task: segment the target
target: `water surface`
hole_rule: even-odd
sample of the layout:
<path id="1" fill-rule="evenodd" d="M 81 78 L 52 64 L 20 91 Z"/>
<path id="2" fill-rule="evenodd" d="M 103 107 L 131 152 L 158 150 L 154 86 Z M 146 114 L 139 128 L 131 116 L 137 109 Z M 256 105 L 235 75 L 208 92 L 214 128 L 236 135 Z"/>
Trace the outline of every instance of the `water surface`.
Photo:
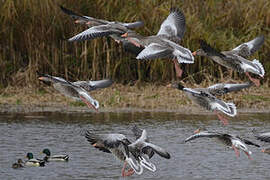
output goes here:
<path id="1" fill-rule="evenodd" d="M 115 159 L 111 154 L 104 153 L 90 146 L 82 134 L 86 129 L 92 129 L 101 133 L 122 133 L 133 139 L 130 129 L 135 124 L 142 128 L 146 129 L 151 142 L 161 146 L 169 151 L 172 159 L 168 160 L 155 155 L 151 160 L 157 167 L 157 171 L 155 173 L 145 170 L 143 174 L 139 176 L 135 174 L 128 179 L 183 179 L 187 180 L 206 179 L 270 179 L 269 165 L 270 155 L 264 154 L 260 152 L 260 148 L 249 146 L 249 149 L 253 152 L 252 156 L 253 160 L 249 160 L 243 152 L 237 159 L 233 151 L 218 144 L 214 140 L 208 139 L 198 139 L 186 144 L 182 141 L 192 134 L 195 129 L 199 127 L 205 127 L 209 130 L 216 130 L 240 135 L 249 138 L 265 147 L 270 145 L 255 140 L 251 132 L 254 127 L 259 131 L 269 131 L 270 123 L 269 119 L 270 114 L 242 114 L 237 116 L 237 118 L 229 120 L 229 125 L 224 127 L 215 116 L 205 115 L 185 115 L 172 112 L 144 112 L 122 113 L 80 113 L 75 114 L 47 113 L 17 114 L 0 114 L 0 179 L 49 179 L 58 180 L 63 179 L 67 180 L 72 179 L 122 179 L 120 173 L 123 164 Z M 33 152 L 35 157 L 43 158 L 43 155 L 39 154 L 43 148 L 49 148 L 53 154 L 65 153 L 70 155 L 70 161 L 66 163 L 49 163 L 45 167 L 31 168 L 25 168 L 18 170 L 12 169 L 11 166 L 18 158 L 24 158 L 27 152 Z"/>

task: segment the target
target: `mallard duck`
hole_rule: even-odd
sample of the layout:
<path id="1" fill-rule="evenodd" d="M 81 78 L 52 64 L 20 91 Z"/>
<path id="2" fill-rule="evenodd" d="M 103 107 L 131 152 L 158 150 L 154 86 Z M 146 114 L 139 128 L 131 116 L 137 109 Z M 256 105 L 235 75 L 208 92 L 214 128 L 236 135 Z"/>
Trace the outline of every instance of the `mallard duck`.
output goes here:
<path id="1" fill-rule="evenodd" d="M 121 35 L 128 31 L 128 29 L 131 29 L 143 26 L 145 24 L 141 21 L 138 21 L 130 23 L 126 23 L 114 21 L 109 21 L 101 19 L 97 19 L 92 17 L 86 16 L 82 16 L 70 10 L 65 8 L 61 5 L 60 7 L 62 11 L 70 16 L 74 19 L 75 19 L 75 23 L 86 24 L 90 28 L 76 35 L 69 39 L 69 41 L 80 41 L 93 39 L 98 37 L 109 36 L 115 40 L 118 43 L 122 40 Z"/>
<path id="2" fill-rule="evenodd" d="M 233 148 L 237 157 L 241 156 L 239 150 L 242 150 L 247 155 L 250 160 L 252 152 L 248 150 L 247 146 L 245 145 L 252 145 L 258 147 L 260 147 L 260 145 L 254 143 L 246 139 L 242 138 L 238 136 L 233 135 L 224 133 L 214 132 L 207 131 L 205 130 L 203 131 L 202 132 L 200 128 L 193 132 L 196 133 L 184 140 L 187 142 L 198 138 L 205 137 L 211 138 L 215 138 L 221 142 L 225 145 Z"/>
<path id="3" fill-rule="evenodd" d="M 251 55 L 259 49 L 262 45 L 264 41 L 264 36 L 259 36 L 254 39 L 248 42 L 242 44 L 230 51 L 227 51 L 219 52 L 213 48 L 204 41 L 200 39 L 200 44 L 201 48 L 193 53 L 194 56 L 198 55 L 199 56 L 204 56 L 208 57 L 219 64 L 226 67 L 237 71 L 241 73 L 245 73 L 252 82 L 257 86 L 261 85 L 260 84 L 259 80 L 253 78 L 248 74 L 251 73 L 258 75 L 263 78 L 265 73 L 263 66 L 259 61 L 255 59 L 252 61 L 247 60 L 246 58 Z"/>
<path id="4" fill-rule="evenodd" d="M 128 32 L 122 35 L 122 37 L 126 37 L 130 42 L 139 47 L 144 47 L 144 49 L 137 55 L 136 59 L 149 59 L 166 58 L 170 58 L 174 59 L 174 62 L 177 76 L 181 78 L 182 72 L 179 66 L 179 63 L 194 63 L 194 58 L 190 50 L 179 45 L 177 42 L 183 38 L 185 31 L 185 26 L 186 26 L 184 14 L 177 8 L 172 8 L 169 15 L 163 22 L 160 27 L 159 31 L 156 35 L 145 37 L 137 34 L 132 31 L 128 31 Z"/>
<path id="5" fill-rule="evenodd" d="M 249 88 L 252 84 L 248 83 L 242 84 L 218 84 L 211 86 L 207 88 L 196 88 L 194 89 L 190 88 L 186 88 L 180 83 L 173 83 L 166 86 L 176 88 L 185 92 L 192 101 L 204 108 L 208 110 L 213 111 L 217 114 L 218 118 L 222 121 L 224 125 L 228 125 L 228 121 L 220 112 L 232 117 L 236 116 L 237 112 L 236 107 L 233 103 L 227 103 L 217 98 L 216 95 L 220 95 L 233 91 L 238 91 L 244 88 Z"/>
<path id="6" fill-rule="evenodd" d="M 86 139 L 96 148 L 104 152 L 111 153 L 121 161 L 125 163 L 122 169 L 122 176 L 131 176 L 134 172 L 139 175 L 143 173 L 143 166 L 149 170 L 154 172 L 156 169 L 155 165 L 154 165 L 145 158 L 144 159 L 143 153 L 147 153 L 144 149 L 152 148 L 154 152 L 158 154 L 162 157 L 169 159 L 170 158 L 170 154 L 160 147 L 146 141 L 147 137 L 146 131 L 144 129 L 141 135 L 136 141 L 132 143 L 127 139 L 125 135 L 121 134 L 97 134 L 87 131 L 85 135 Z M 132 168 L 125 172 L 125 167 L 126 169 L 127 164 Z M 136 161 L 134 162 L 130 155 L 134 157 Z"/>
<path id="7" fill-rule="evenodd" d="M 25 166 L 32 167 L 37 167 L 41 166 L 41 167 L 45 166 L 45 161 L 40 159 L 34 159 L 33 155 L 30 151 L 28 154 L 27 152 L 26 158 L 28 158 L 28 159 L 24 164 Z"/>
<path id="8" fill-rule="evenodd" d="M 42 74 L 38 73 L 40 77 L 39 76 L 39 80 L 46 82 L 49 82 L 53 83 L 53 87 L 61 93 L 65 95 L 74 99 L 83 101 L 89 108 L 94 108 L 97 112 L 99 107 L 99 102 L 91 97 L 87 91 L 92 89 L 94 83 L 88 83 L 94 81 L 86 81 L 70 82 L 60 77 L 52 76 L 51 76 L 47 74 Z M 107 83 L 107 81 L 104 83 L 100 83 L 98 87 L 96 84 L 96 88 L 103 88 L 111 85 L 111 83 Z"/>
<path id="9" fill-rule="evenodd" d="M 50 150 L 46 148 L 47 149 L 43 149 L 42 153 L 44 153 L 46 155 L 43 159 L 44 161 L 49 162 L 56 161 L 60 161 L 65 162 L 69 160 L 69 155 L 52 155 L 51 157 L 51 153 Z"/>
<path id="10" fill-rule="evenodd" d="M 22 159 L 18 159 L 18 161 L 16 163 L 12 164 L 12 168 L 14 168 L 15 169 L 25 167 L 23 166 L 24 162 L 23 163 Z"/>

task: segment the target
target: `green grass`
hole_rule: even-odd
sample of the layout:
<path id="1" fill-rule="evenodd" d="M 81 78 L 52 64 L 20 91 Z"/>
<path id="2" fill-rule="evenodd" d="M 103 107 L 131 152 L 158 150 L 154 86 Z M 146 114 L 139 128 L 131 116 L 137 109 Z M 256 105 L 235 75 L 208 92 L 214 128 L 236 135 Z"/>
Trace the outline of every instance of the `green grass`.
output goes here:
<path id="1" fill-rule="evenodd" d="M 256 101 L 270 101 L 270 98 L 268 97 L 257 95 L 243 95 L 243 99 L 247 100 Z"/>

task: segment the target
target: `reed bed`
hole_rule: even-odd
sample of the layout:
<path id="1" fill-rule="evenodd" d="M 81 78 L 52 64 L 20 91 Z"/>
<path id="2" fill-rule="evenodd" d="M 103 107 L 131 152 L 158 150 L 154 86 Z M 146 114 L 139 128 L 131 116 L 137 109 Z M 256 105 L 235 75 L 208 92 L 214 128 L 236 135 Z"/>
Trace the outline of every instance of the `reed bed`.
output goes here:
<path id="1" fill-rule="evenodd" d="M 169 13 L 170 7 L 180 7 L 186 16 L 187 29 L 181 45 L 195 51 L 199 46 L 198 39 L 204 39 L 219 50 L 228 50 L 261 34 L 265 34 L 265 42 L 263 46 L 251 59 L 255 58 L 260 60 L 265 67 L 266 75 L 263 81 L 269 87 L 270 53 L 270 39 L 269 35 L 270 27 L 270 0 L 238 0 L 234 1 L 220 0 L 211 0 L 201 1 L 193 0 L 171 1 L 156 0 L 152 1 L 136 0 L 75 0 L 0 0 L 0 87 L 14 86 L 34 86 L 39 85 L 37 78 L 36 71 L 42 72 L 64 77 L 69 80 L 111 78 L 118 83 L 145 82 L 161 83 L 176 79 L 173 64 L 165 60 L 139 61 L 133 56 L 123 51 L 122 47 L 109 38 L 101 38 L 90 41 L 70 43 L 66 42 L 68 38 L 88 27 L 75 25 L 70 17 L 61 12 L 59 4 L 81 14 L 103 19 L 122 21 L 127 22 L 139 20 L 144 21 L 145 27 L 135 30 L 144 35 L 151 35 L 157 33 L 161 23 Z M 246 80 L 245 76 L 230 71 L 205 58 L 196 57 L 195 63 L 190 65 L 182 64 L 184 71 L 183 79 L 187 82 L 194 83 L 200 83 L 227 79 Z"/>

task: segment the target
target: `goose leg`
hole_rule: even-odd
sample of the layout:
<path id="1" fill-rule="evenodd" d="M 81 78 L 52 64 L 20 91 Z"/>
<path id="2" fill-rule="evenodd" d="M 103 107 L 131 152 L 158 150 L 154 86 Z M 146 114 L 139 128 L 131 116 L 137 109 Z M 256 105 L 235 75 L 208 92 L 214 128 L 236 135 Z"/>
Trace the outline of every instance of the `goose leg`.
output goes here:
<path id="1" fill-rule="evenodd" d="M 226 118 L 221 114 L 219 112 L 215 111 L 215 112 L 218 117 L 222 122 L 224 125 L 228 125 L 228 121 L 227 118 Z"/>
<path id="2" fill-rule="evenodd" d="M 252 159 L 248 152 L 245 152 L 245 153 L 248 157 L 251 161 Z"/>
<path id="3" fill-rule="evenodd" d="M 232 146 L 232 147 L 234 150 L 237 157 L 241 156 L 240 155 L 240 153 L 238 149 L 233 145 Z"/>
<path id="4" fill-rule="evenodd" d="M 172 60 L 174 61 L 175 68 L 176 72 L 176 76 L 179 78 L 181 78 L 183 71 L 180 67 L 178 62 L 177 59 Z"/>
<path id="5" fill-rule="evenodd" d="M 98 113 L 98 110 L 90 103 L 83 97 L 81 96 L 79 96 L 84 103 L 91 109 L 92 108 L 96 110 Z"/>
<path id="6" fill-rule="evenodd" d="M 135 41 L 130 38 L 127 38 L 129 42 L 136 46 L 136 47 L 140 47 L 141 45 Z"/>
<path id="7" fill-rule="evenodd" d="M 129 176 L 133 175 L 135 171 L 133 169 L 129 169 L 126 174 L 125 169 L 127 165 L 127 163 L 125 160 L 121 173 L 123 177 L 128 176 Z"/>
<path id="8" fill-rule="evenodd" d="M 259 79 L 252 78 L 248 72 L 245 73 L 252 82 L 258 87 L 260 86 L 260 82 Z"/>

